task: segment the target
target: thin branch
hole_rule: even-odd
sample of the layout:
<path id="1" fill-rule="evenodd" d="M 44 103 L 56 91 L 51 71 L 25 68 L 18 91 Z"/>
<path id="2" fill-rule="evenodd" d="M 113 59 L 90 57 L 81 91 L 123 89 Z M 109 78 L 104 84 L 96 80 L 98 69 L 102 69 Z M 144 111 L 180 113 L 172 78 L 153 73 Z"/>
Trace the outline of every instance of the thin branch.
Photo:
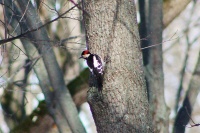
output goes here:
<path id="1" fill-rule="evenodd" d="M 19 47 L 15 44 L 16 43 L 10 42 L 19 49 L 22 53 L 28 57 L 28 55 Z"/>
<path id="2" fill-rule="evenodd" d="M 177 33 L 178 29 L 169 39 L 165 40 L 160 43 L 159 43 L 145 47 L 141 48 L 141 50 L 142 50 L 153 47 L 158 46 L 170 41 L 177 40 L 175 39 L 181 38 L 179 36 L 175 38 L 173 38 Z M 144 40 L 148 40 L 145 38 L 141 39 Z"/>
<path id="3" fill-rule="evenodd" d="M 191 22 L 191 18 L 193 13 L 195 9 L 195 4 L 193 4 L 193 7 L 190 14 L 191 14 L 190 17 L 187 22 L 187 28 L 185 29 L 186 33 L 186 38 L 187 46 L 186 50 L 185 54 L 186 52 L 183 62 L 183 66 L 180 72 L 180 81 L 179 86 L 177 92 L 175 106 L 175 110 L 177 113 L 178 108 L 181 95 L 181 93 L 183 89 L 183 82 L 185 74 L 186 67 L 188 60 L 189 56 L 189 52 L 191 48 L 191 42 L 189 41 L 189 37 L 188 33 L 189 35 L 188 31 L 190 30 L 189 26 Z"/>
<path id="4" fill-rule="evenodd" d="M 196 126 L 200 126 L 200 123 L 198 123 L 196 124 L 191 117 L 187 109 L 187 107 L 185 107 L 188 117 L 189 117 L 193 124 L 190 124 L 190 127 L 187 128 L 191 128 Z"/>
<path id="5" fill-rule="evenodd" d="M 84 13 L 89 16 L 91 16 L 80 6 L 78 5 L 80 4 L 75 3 L 74 0 L 68 0 L 72 3 L 79 9 Z"/>
<path id="6" fill-rule="evenodd" d="M 23 19 L 28 9 L 29 4 L 30 0 L 29 0 L 26 6 L 26 9 L 22 15 L 22 16 L 19 21 L 19 22 L 13 31 L 12 34 L 13 36 L 13 34 L 16 30 L 19 25 L 19 24 Z"/>
<path id="7" fill-rule="evenodd" d="M 42 25 L 37 28 L 30 30 L 27 31 L 21 34 L 11 38 L 0 40 L 0 45 L 1 45 L 8 42 L 12 41 L 16 39 L 19 39 L 24 37 L 28 34 L 32 32 L 34 32 L 40 30 L 42 28 L 43 28 L 48 25 L 56 21 L 61 18 L 67 13 L 76 7 L 77 6 L 74 6 L 72 7 L 68 10 L 66 11 L 56 18 L 50 21 L 49 21 Z"/>
<path id="8" fill-rule="evenodd" d="M 11 9 L 12 15 L 11 17 L 9 21 L 7 19 L 8 23 L 7 25 L 10 25 L 11 22 L 13 17 L 12 16 L 16 15 L 15 16 L 21 17 L 19 15 L 15 14 L 15 11 L 9 6 L 3 3 L 0 3 L 2 5 L 5 7 L 7 7 L 10 11 Z M 22 33 L 22 29 L 20 25 L 21 34 Z M 18 19 L 15 20 L 19 22 L 17 23 L 20 23 Z M 13 37 L 14 36 L 8 33 L 9 35 Z M 13 14 L 14 14 L 14 15 L 13 15 Z"/>
<path id="9" fill-rule="evenodd" d="M 25 68 L 30 65 L 31 65 L 31 69 L 33 66 L 33 65 L 37 64 L 35 63 L 43 56 L 38 56 L 38 57 L 31 59 L 31 60 L 20 67 L 14 72 L 13 73 L 7 80 L 8 83 L 11 82 L 14 77 L 21 69 Z M 4 76 L 7 72 L 5 73 L 4 74 L 0 76 L 0 78 Z"/>
<path id="10" fill-rule="evenodd" d="M 5 30 L 5 36 L 4 34 L 6 40 L 7 38 L 7 21 L 5 11 L 5 6 L 3 6 L 3 10 L 4 20 L 5 24 L 4 22 L 5 26 L 4 25 Z M 3 44 L 2 48 L 2 52 L 3 54 L 6 50 L 6 46 L 7 45 Z M 1 1 L 4 3 L 4 0 Z"/>
<path id="11" fill-rule="evenodd" d="M 181 93 L 183 89 L 183 82 L 186 68 L 189 56 L 189 52 L 191 48 L 191 43 L 189 42 L 189 38 L 187 33 L 186 37 L 187 43 L 187 48 L 185 53 L 186 53 L 184 58 L 183 65 L 183 66 L 180 72 L 180 81 L 176 97 L 175 111 L 177 112 L 179 104 L 178 105 L 181 95 Z"/>
<path id="12" fill-rule="evenodd" d="M 41 1 L 41 3 L 42 3 L 51 10 L 54 11 L 59 15 L 59 12 L 57 10 L 52 8 L 45 3 L 46 2 Z"/>

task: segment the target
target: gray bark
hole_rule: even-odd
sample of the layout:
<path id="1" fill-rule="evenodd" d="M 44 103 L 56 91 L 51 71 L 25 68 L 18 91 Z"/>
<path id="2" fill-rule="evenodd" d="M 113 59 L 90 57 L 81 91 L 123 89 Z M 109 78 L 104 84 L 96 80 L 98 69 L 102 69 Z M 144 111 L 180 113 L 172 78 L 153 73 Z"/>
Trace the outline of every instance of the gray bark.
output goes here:
<path id="1" fill-rule="evenodd" d="M 146 73 L 148 88 L 149 99 L 151 115 L 152 115 L 153 121 L 152 121 L 155 131 L 159 133 L 168 133 L 168 127 L 169 119 L 168 121 L 169 113 L 169 112 L 165 102 L 164 95 L 164 84 L 163 65 L 162 67 L 163 62 L 162 49 L 162 45 L 161 45 L 150 48 L 149 48 L 147 57 L 148 59 L 148 63 L 146 67 Z M 162 9 L 162 4 L 163 4 L 162 0 L 149 0 L 149 22 L 147 27 L 149 36 L 150 36 L 149 43 L 149 45 L 154 45 L 162 42 L 162 36 L 163 26 L 162 22 L 163 18 Z"/>
<path id="2" fill-rule="evenodd" d="M 136 12 L 135 8 L 134 1 L 122 0 L 103 0 L 99 1 L 95 0 L 86 0 L 84 4 L 86 12 L 90 15 L 85 15 L 86 22 L 86 26 L 89 48 L 90 52 L 100 55 L 103 59 L 108 57 L 109 61 L 106 65 L 105 70 L 102 97 L 101 94 L 97 93 L 97 88 L 94 87 L 93 79 L 91 79 L 90 86 L 90 90 L 88 94 L 88 101 L 90 105 L 97 128 L 97 131 L 100 133 L 120 132 L 133 133 L 145 133 L 152 132 L 148 108 L 149 108 L 148 103 L 142 61 L 142 55 L 140 49 L 140 42 L 136 18 Z"/>

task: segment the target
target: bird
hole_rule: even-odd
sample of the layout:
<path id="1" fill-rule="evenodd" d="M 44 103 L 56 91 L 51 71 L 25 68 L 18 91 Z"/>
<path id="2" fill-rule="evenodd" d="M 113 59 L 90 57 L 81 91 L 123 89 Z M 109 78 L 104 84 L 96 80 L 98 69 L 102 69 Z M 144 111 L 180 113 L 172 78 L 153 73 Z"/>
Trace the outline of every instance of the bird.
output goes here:
<path id="1" fill-rule="evenodd" d="M 95 78 L 97 83 L 98 91 L 101 92 L 102 92 L 103 82 L 103 62 L 101 58 L 96 54 L 89 53 L 91 52 L 88 50 L 84 50 L 81 55 L 79 59 L 81 59 L 81 58 L 86 60 L 87 65 L 91 73 Z"/>

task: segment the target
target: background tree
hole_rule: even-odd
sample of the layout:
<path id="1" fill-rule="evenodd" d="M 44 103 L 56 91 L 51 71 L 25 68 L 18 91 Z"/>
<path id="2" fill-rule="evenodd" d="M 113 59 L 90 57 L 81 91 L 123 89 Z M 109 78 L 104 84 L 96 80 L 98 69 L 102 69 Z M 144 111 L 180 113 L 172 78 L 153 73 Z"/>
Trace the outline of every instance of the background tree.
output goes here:
<path id="1" fill-rule="evenodd" d="M 145 3 L 145 1 L 143 0 L 139 2 L 140 12 L 141 12 L 140 16 L 141 20 L 140 27 L 140 31 L 141 45 L 143 52 L 143 58 L 145 68 L 147 83 L 148 95 L 150 107 L 151 114 L 153 119 L 153 123 L 155 132 L 166 133 L 168 133 L 168 116 L 169 116 L 167 108 L 164 97 L 164 81 L 163 68 L 162 45 L 159 45 L 155 47 L 151 47 L 156 44 L 160 44 L 161 41 L 162 43 L 163 20 L 162 6 L 163 4 L 162 0 L 149 0 L 149 3 Z M 149 10 L 148 12 L 145 12 L 145 5 L 148 5 L 148 7 L 146 6 Z M 147 37 L 148 35 L 148 39 L 143 41 L 143 39 Z"/>

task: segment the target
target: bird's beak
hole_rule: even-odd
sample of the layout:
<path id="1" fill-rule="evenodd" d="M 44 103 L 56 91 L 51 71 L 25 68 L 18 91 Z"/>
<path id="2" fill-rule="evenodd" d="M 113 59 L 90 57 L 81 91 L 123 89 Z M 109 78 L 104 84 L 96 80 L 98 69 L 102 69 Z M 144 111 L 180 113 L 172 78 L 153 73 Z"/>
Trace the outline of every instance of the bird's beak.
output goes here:
<path id="1" fill-rule="evenodd" d="M 78 58 L 80 59 L 84 57 L 82 57 L 82 56 Z"/>

